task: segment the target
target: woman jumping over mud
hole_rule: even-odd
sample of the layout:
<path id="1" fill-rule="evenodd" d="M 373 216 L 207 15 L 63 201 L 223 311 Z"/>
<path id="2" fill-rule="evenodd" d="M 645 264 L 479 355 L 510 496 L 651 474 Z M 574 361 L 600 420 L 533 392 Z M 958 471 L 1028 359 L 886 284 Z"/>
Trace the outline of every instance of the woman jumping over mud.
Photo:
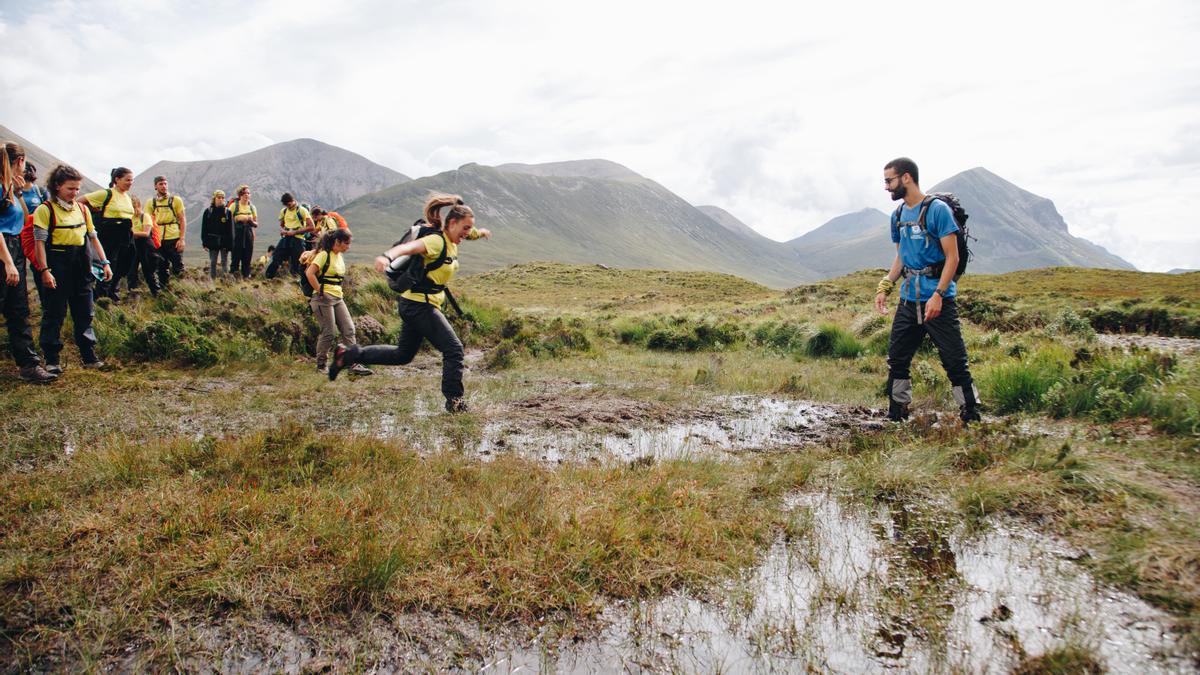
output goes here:
<path id="1" fill-rule="evenodd" d="M 339 346 L 329 367 L 328 378 L 333 381 L 342 369 L 358 364 L 403 365 L 411 362 L 425 339 L 443 354 L 442 392 L 446 400 L 445 410 L 454 413 L 467 411 L 462 377 L 464 350 L 461 342 L 441 310 L 446 294 L 444 289 L 458 269 L 458 244 L 463 240 L 490 236 L 490 230 L 474 227 L 474 213 L 457 195 L 439 195 L 431 198 L 424 207 L 424 218 L 434 232 L 418 239 L 394 246 L 375 260 L 375 268 L 382 273 L 398 256 L 421 255 L 428 270 L 421 283 L 400 295 L 399 312 L 403 325 L 397 346 Z"/>

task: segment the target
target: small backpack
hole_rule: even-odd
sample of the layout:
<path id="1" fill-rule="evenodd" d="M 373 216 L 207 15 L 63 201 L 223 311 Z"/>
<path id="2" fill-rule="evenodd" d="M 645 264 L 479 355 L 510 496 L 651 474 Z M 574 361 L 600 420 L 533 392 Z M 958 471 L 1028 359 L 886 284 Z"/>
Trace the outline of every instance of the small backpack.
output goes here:
<path id="1" fill-rule="evenodd" d="M 968 262 L 972 254 L 969 247 L 970 238 L 967 222 L 969 216 L 954 193 L 927 193 L 921 203 L 917 225 L 934 244 L 940 245 L 926 227 L 926 218 L 929 207 L 933 200 L 938 200 L 947 204 L 950 208 L 958 228 L 956 235 L 959 258 L 953 279 L 956 281 L 965 273 Z M 944 261 L 933 266 L 932 276 L 940 276 L 944 266 Z M 895 211 L 895 222 L 899 224 L 902 205 Z"/>
<path id="2" fill-rule="evenodd" d="M 444 245 L 441 253 L 436 260 L 427 265 L 424 261 L 424 256 L 417 254 L 396 257 L 385 271 L 389 287 L 398 294 L 413 290 L 423 292 L 436 293 L 446 289 L 431 284 L 427 279 L 427 274 L 446 264 L 448 260 L 447 253 L 448 246 Z M 441 234 L 445 245 L 444 233 L 439 229 L 429 226 L 425 220 L 419 218 L 394 246 L 407 243 L 432 234 Z M 426 286 L 434 290 L 426 290 Z"/>
<path id="3" fill-rule="evenodd" d="M 339 213 L 334 211 L 330 211 L 327 215 L 333 218 L 337 221 L 339 229 L 344 229 L 348 230 L 349 228 L 348 224 L 344 217 Z"/>

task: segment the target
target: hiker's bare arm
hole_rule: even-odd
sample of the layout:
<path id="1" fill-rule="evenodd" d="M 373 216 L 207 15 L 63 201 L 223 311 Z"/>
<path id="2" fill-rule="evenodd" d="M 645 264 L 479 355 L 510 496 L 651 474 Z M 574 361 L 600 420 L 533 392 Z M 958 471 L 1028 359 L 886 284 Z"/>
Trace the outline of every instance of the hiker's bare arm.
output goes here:
<path id="1" fill-rule="evenodd" d="M 423 255 L 427 253 L 427 249 L 423 240 L 418 239 L 405 243 L 396 245 L 375 259 L 375 269 L 380 272 L 385 271 L 392 261 L 401 256 L 418 254 Z"/>
<path id="2" fill-rule="evenodd" d="M 321 286 L 318 280 L 318 277 L 320 270 L 318 266 L 314 264 L 309 264 L 306 269 L 305 272 L 310 284 L 313 289 L 321 289 Z"/>
<path id="3" fill-rule="evenodd" d="M 181 253 L 185 247 L 185 237 L 187 222 L 186 214 L 181 206 L 179 217 L 179 238 L 176 244 L 176 250 Z"/>
<path id="4" fill-rule="evenodd" d="M 4 266 L 6 277 L 6 282 L 8 286 L 16 286 L 20 280 L 20 276 L 16 266 L 8 250 L 7 246 L 0 246 L 0 261 Z"/>
<path id="5" fill-rule="evenodd" d="M 952 233 L 940 238 L 940 244 L 945 256 L 945 263 L 937 286 L 938 290 L 947 291 L 952 281 L 958 265 L 959 257 L 956 234 Z M 943 301 L 941 295 L 935 293 L 926 304 L 925 315 L 925 321 L 934 319 L 941 314 Z"/>
<path id="6" fill-rule="evenodd" d="M 490 239 L 491 233 L 489 229 L 474 227 L 466 234 L 466 239 L 471 240 L 476 240 L 482 238 Z"/>
<path id="7" fill-rule="evenodd" d="M 57 289 L 57 283 L 47 263 L 46 242 L 38 240 L 35 243 L 38 266 L 42 269 L 40 273 L 43 282 L 49 289 Z"/>
<path id="8" fill-rule="evenodd" d="M 900 277 L 902 266 L 899 254 L 899 246 L 897 243 L 897 252 L 886 278 L 894 283 Z M 886 314 L 886 294 L 878 293 L 875 299 L 875 308 L 882 314 Z"/>

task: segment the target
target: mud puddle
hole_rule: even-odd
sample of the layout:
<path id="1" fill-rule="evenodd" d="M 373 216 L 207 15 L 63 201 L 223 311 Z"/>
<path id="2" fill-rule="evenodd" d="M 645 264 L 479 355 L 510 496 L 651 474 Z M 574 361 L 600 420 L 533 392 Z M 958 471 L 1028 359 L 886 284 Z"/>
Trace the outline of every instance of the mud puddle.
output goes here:
<path id="1" fill-rule="evenodd" d="M 716 457 L 747 452 L 791 449 L 829 440 L 855 431 L 883 428 L 877 412 L 866 409 L 804 401 L 748 396 L 719 397 L 705 409 L 681 414 L 656 403 L 629 399 L 596 396 L 584 407 L 536 399 L 507 405 L 523 413 L 498 415 L 504 422 L 485 422 L 478 441 L 469 450 L 486 460 L 507 452 L 546 462 L 664 459 L 709 456 Z M 405 439 L 421 452 L 463 449 L 460 440 L 423 435 L 391 413 L 385 413 L 370 420 L 358 420 L 351 423 L 352 432 Z"/>
<path id="2" fill-rule="evenodd" d="M 1171 353 L 1184 354 L 1193 354 L 1200 353 L 1200 339 L 1194 338 L 1171 337 L 1152 335 L 1120 334 L 1097 334 L 1097 340 L 1105 346 L 1121 348 L 1127 350 L 1134 348 L 1148 349 Z"/>
<path id="3" fill-rule="evenodd" d="M 591 673 L 627 670 L 733 672 L 802 671 L 1009 672 L 1024 659 L 1067 646 L 1081 647 L 1112 672 L 1189 672 L 1193 664 L 1169 631 L 1170 617 L 1130 595 L 1100 587 L 1073 561 L 1080 553 L 1023 528 L 1003 526 L 979 536 L 968 536 L 899 507 L 870 510 L 848 508 L 828 496 L 806 496 L 795 503 L 795 514 L 807 522 L 807 533 L 793 542 L 777 541 L 754 572 L 704 599 L 681 593 L 657 601 L 609 607 L 602 615 L 605 627 L 595 638 L 536 642 L 490 654 L 479 666 L 485 672 L 541 671 Z"/>

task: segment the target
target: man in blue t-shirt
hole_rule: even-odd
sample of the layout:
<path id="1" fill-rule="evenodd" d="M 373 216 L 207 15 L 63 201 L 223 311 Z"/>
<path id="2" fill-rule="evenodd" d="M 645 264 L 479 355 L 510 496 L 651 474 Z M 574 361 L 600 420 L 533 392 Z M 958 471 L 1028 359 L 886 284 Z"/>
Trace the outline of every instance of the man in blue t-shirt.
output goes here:
<path id="1" fill-rule="evenodd" d="M 956 310 L 956 285 L 954 278 L 959 259 L 957 233 L 959 229 L 951 209 L 946 203 L 926 196 L 920 191 L 918 166 L 910 158 L 898 158 L 884 166 L 885 188 L 895 200 L 903 200 L 890 219 L 891 239 L 897 246 L 897 254 L 888 273 L 879 283 L 875 303 L 877 310 L 886 315 L 886 299 L 901 277 L 901 300 L 894 317 L 888 352 L 889 377 L 887 385 L 890 421 L 907 419 L 912 398 L 910 371 L 911 362 L 925 335 L 932 339 L 951 382 L 964 424 L 979 420 L 978 394 L 969 371 L 967 355 Z"/>

